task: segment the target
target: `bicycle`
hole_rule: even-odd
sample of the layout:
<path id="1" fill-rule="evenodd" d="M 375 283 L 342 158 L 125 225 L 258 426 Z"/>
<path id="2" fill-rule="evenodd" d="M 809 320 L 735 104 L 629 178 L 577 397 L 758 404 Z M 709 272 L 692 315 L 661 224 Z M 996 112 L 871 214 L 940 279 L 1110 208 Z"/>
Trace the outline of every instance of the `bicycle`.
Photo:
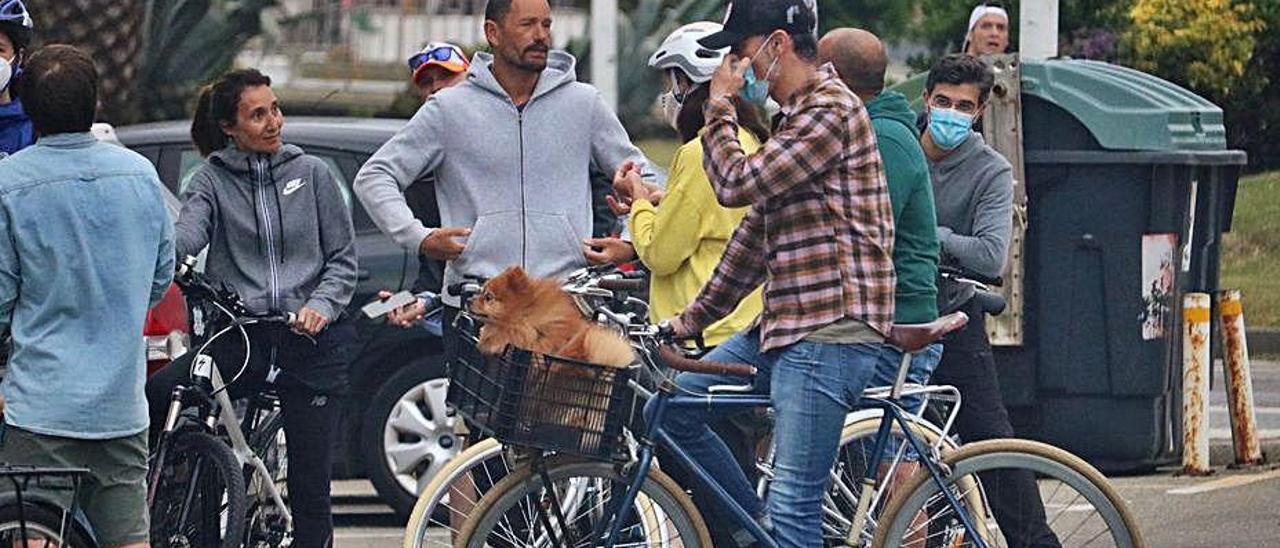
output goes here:
<path id="1" fill-rule="evenodd" d="M 90 471 L 83 468 L 40 467 L 19 465 L 0 465 L 0 483 L 9 483 L 14 490 L 0 493 L 0 546 L 57 546 L 75 548 L 96 548 L 98 544 L 94 532 L 85 515 L 75 504 L 82 479 Z M 46 493 L 29 492 L 33 484 L 48 490 L 70 490 L 71 504 L 67 505 Z"/>
<path id="2" fill-rule="evenodd" d="M 193 307 L 193 333 L 203 339 L 195 353 L 188 382 L 180 383 L 172 392 L 166 418 L 153 452 L 149 473 L 148 504 L 152 514 L 152 540 L 158 546 L 221 546 L 231 548 L 243 544 L 254 547 L 288 546 L 292 532 L 292 518 L 281 491 L 288 471 L 279 401 L 273 394 L 263 393 L 249 399 L 241 420 L 227 390 L 247 369 L 253 349 L 246 328 L 252 325 L 292 326 L 294 314 L 253 314 L 229 288 L 212 283 L 194 270 L 195 259 L 189 256 L 180 266 L 175 279 Z M 244 362 L 230 381 L 226 383 L 212 357 L 206 353 L 215 340 L 237 330 L 245 344 Z M 204 317 L 205 306 L 220 315 L 221 329 L 206 337 L 208 324 L 215 323 Z"/>
<path id="3" fill-rule="evenodd" d="M 472 445 L 442 467 L 422 491 L 411 515 L 403 544 L 405 548 L 452 545 L 452 537 L 458 533 L 457 526 L 485 492 L 514 469 L 515 459 L 498 441 L 489 438 Z M 863 409 L 850 414 L 842 431 L 840 456 L 824 506 L 824 535 L 830 545 L 841 544 L 854 524 L 847 516 L 851 515 L 862 487 L 859 481 L 868 461 L 869 441 L 878 431 L 882 413 L 879 409 Z M 618 318 L 619 314 L 606 310 L 617 296 L 609 297 L 600 291 L 617 290 L 619 282 L 606 280 L 604 289 L 592 280 L 591 272 L 570 277 L 564 287 L 572 293 L 592 293 L 605 302 L 595 311 L 605 318 Z M 910 414 L 912 428 L 932 445 L 939 445 L 950 451 L 956 447 L 944 430 Z M 958 394 L 946 387 L 909 386 L 906 394 L 921 394 L 958 402 Z M 772 477 L 771 453 L 756 464 L 761 474 L 757 490 L 763 498 Z M 647 314 L 633 312 L 625 321 L 636 328 L 630 335 L 635 339 L 643 339 L 647 328 L 642 320 Z M 897 474 L 906 452 L 897 451 L 886 468 L 885 476 Z M 874 512 L 883 506 L 886 492 L 881 488 L 869 506 Z M 604 270 L 594 273 L 596 279 L 607 279 Z M 872 532 L 868 525 L 862 536 L 869 540 Z M 644 389 L 640 396 L 647 399 L 653 392 Z M 902 433 L 896 429 L 892 435 L 901 442 Z M 942 423 L 950 425 L 953 415 Z"/>
<path id="4" fill-rule="evenodd" d="M 639 454 L 626 458 L 570 450 L 548 458 L 543 451 L 534 453 L 528 464 L 499 482 L 481 499 L 458 535 L 459 546 L 615 545 L 621 542 L 664 545 L 709 546 L 709 538 L 701 516 L 677 485 L 651 465 L 655 441 L 669 449 L 729 513 L 734 522 L 762 546 L 775 546 L 771 536 L 717 485 L 662 429 L 665 411 L 684 406 L 767 406 L 767 397 L 737 395 L 680 395 L 670 380 L 660 387 L 655 411 L 642 439 Z M 996 466 L 1035 470 L 1075 488 L 1101 519 L 1103 529 L 1088 538 L 1091 543 L 1109 531 L 1116 546 L 1141 546 L 1141 539 L 1123 503 L 1095 470 L 1057 450 L 1045 450 L 1043 444 L 1018 440 L 1001 440 L 960 450 L 946 459 L 913 432 L 896 400 L 902 395 L 907 362 L 905 357 L 896 382 L 886 394 L 863 398 L 863 406 L 881 408 L 887 420 L 880 423 L 870 463 L 866 468 L 847 544 L 860 546 L 869 507 L 879 481 L 879 464 L 894 427 L 902 428 L 907 446 L 920 457 L 921 470 L 909 480 L 906 495 L 894 496 L 876 528 L 872 546 L 899 545 L 990 546 L 1000 542 L 999 529 L 987 511 L 980 480 L 968 470 L 987 470 Z M 956 313 L 924 326 L 895 326 L 888 342 L 908 353 L 922 348 L 968 322 L 967 315 Z M 657 351 L 666 365 L 675 370 L 750 377 L 755 369 L 744 364 L 717 364 L 690 360 L 671 348 L 668 334 Z M 529 399 L 541 405 L 555 405 L 555 394 L 521 392 L 520 378 L 507 377 L 509 393 L 490 403 L 522 406 Z M 1056 517 L 1075 507 L 1070 503 Z M 484 412 L 485 402 L 476 402 Z"/>

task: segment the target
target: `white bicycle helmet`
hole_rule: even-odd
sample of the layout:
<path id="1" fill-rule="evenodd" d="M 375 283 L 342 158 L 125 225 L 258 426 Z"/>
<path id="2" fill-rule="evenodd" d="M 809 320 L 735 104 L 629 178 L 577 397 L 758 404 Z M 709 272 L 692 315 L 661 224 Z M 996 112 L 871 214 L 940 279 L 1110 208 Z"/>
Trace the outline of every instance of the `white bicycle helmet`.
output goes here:
<path id="1" fill-rule="evenodd" d="M 660 70 L 678 69 L 685 73 L 691 81 L 697 84 L 708 82 L 728 52 L 728 48 L 717 50 L 708 49 L 698 44 L 698 40 L 722 30 L 722 24 L 711 22 L 696 22 L 682 26 L 671 33 L 662 43 L 649 60 L 649 67 Z"/>
<path id="2" fill-rule="evenodd" d="M 21 0 L 0 0 L 0 30 L 6 33 L 18 49 L 24 48 L 30 45 L 34 26 L 32 18 Z"/>

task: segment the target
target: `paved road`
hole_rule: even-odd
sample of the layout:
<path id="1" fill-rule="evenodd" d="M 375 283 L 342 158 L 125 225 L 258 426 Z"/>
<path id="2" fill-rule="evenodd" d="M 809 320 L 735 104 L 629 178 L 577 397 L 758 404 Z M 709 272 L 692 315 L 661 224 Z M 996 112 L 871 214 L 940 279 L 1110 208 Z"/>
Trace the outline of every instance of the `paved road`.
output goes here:
<path id="1" fill-rule="evenodd" d="M 1216 475 L 1205 478 L 1177 477 L 1168 469 L 1152 475 L 1113 478 L 1113 482 L 1136 514 L 1149 546 L 1156 548 L 1258 547 L 1280 546 L 1280 465 L 1274 464 L 1267 467 L 1241 471 L 1219 468 Z M 399 546 L 404 525 L 377 498 L 367 481 L 335 482 L 335 519 L 338 525 L 336 548 L 393 548 Z M 1264 438 L 1280 439 L 1280 361 L 1254 362 L 1254 387 L 1259 425 Z M 1211 430 L 1215 438 L 1229 439 L 1230 434 L 1220 373 L 1211 396 Z"/>
<path id="2" fill-rule="evenodd" d="M 1253 361 L 1252 366 L 1252 376 L 1255 408 L 1260 437 L 1264 439 L 1280 439 L 1280 361 L 1269 360 L 1267 361 Z M 1230 429 L 1229 420 L 1226 410 L 1225 381 L 1221 368 L 1214 370 L 1213 386 L 1211 390 L 1210 403 L 1211 407 L 1210 418 L 1211 438 L 1230 439 Z"/>

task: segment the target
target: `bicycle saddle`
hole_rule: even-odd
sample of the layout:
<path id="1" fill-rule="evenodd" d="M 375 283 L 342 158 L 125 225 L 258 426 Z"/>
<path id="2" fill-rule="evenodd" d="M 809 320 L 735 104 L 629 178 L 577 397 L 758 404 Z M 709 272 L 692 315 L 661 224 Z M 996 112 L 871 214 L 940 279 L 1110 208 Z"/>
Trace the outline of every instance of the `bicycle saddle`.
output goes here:
<path id="1" fill-rule="evenodd" d="M 933 322 L 922 324 L 894 324 L 886 342 L 908 353 L 916 352 L 941 339 L 948 334 L 963 328 L 970 320 L 964 312 L 954 312 L 939 318 Z"/>

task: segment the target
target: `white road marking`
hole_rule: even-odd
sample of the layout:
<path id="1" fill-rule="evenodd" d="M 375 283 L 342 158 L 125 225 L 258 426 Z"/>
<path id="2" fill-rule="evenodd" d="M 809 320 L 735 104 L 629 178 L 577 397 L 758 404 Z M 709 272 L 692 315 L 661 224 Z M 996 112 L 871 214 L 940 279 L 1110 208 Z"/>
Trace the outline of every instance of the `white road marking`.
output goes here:
<path id="1" fill-rule="evenodd" d="M 1262 481 L 1280 478 L 1280 468 L 1266 472 L 1254 474 L 1243 474 L 1231 476 L 1193 486 L 1169 490 L 1166 494 L 1175 495 L 1186 495 L 1197 494 L 1242 486 Z"/>

